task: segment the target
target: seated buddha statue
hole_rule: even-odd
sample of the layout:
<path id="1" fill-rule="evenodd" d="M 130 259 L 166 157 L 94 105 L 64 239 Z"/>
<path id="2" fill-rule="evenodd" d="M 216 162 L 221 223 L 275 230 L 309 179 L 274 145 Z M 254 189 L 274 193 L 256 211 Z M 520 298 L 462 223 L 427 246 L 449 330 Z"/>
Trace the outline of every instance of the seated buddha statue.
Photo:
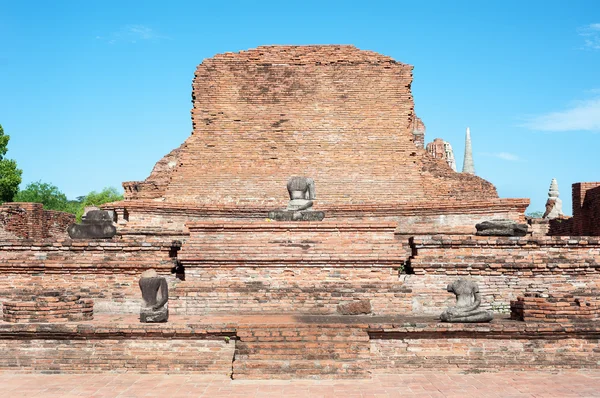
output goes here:
<path id="1" fill-rule="evenodd" d="M 315 184 L 313 178 L 303 177 L 299 177 L 292 177 L 288 180 L 287 187 L 290 199 L 286 210 L 291 211 L 300 211 L 310 209 L 313 205 L 313 201 L 316 197 L 315 192 Z"/>
<path id="2" fill-rule="evenodd" d="M 158 275 L 154 269 L 143 272 L 139 281 L 139 285 L 142 293 L 143 303 L 140 312 L 140 322 L 149 323 L 166 322 L 168 319 L 168 308 L 167 304 L 168 300 L 168 285 L 166 279 Z"/>
<path id="3" fill-rule="evenodd" d="M 478 286 L 474 281 L 461 278 L 447 286 L 447 291 L 455 294 L 456 298 L 456 306 L 447 308 L 441 315 L 440 319 L 444 322 L 478 323 L 489 322 L 493 319 L 493 314 L 489 311 L 479 309 L 481 302 L 481 297 Z"/>
<path id="4" fill-rule="evenodd" d="M 288 193 L 290 199 L 286 208 L 281 210 L 273 210 L 268 213 L 268 218 L 272 220 L 281 221 L 322 221 L 325 215 L 323 211 L 315 211 L 312 209 L 313 205 L 313 201 L 316 197 L 315 192 L 315 183 L 312 178 L 295 176 L 288 179 L 287 187 Z"/>

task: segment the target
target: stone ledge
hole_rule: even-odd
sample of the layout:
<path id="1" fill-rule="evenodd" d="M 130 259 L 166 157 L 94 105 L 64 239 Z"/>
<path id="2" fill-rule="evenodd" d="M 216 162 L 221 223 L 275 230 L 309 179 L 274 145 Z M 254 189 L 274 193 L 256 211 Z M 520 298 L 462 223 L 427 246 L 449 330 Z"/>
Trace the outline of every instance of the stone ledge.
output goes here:
<path id="1" fill-rule="evenodd" d="M 169 322 L 161 324 L 141 324 L 136 315 L 99 315 L 92 321 L 67 322 L 62 324 L 50 323 L 37 323 L 19 324 L 0 322 L 0 339 L 28 339 L 32 338 L 55 339 L 119 339 L 136 338 L 221 339 L 225 337 L 234 338 L 239 335 L 258 336 L 260 330 L 325 329 L 336 331 L 361 330 L 368 334 L 371 339 L 418 338 L 452 338 L 467 337 L 479 339 L 525 339 L 600 338 L 600 325 L 596 322 L 585 323 L 527 322 L 514 321 L 507 318 L 496 319 L 489 323 L 481 324 L 442 323 L 433 317 L 381 316 L 302 315 L 251 315 L 240 316 L 184 316 L 174 315 L 169 318 Z"/>
<path id="2" fill-rule="evenodd" d="M 492 237 L 488 236 L 462 235 L 420 235 L 412 237 L 411 242 L 417 249 L 435 247 L 496 247 L 501 248 L 508 247 L 523 246 L 527 247 L 534 246 L 600 246 L 600 237 L 582 236 L 536 236 L 514 237 Z"/>

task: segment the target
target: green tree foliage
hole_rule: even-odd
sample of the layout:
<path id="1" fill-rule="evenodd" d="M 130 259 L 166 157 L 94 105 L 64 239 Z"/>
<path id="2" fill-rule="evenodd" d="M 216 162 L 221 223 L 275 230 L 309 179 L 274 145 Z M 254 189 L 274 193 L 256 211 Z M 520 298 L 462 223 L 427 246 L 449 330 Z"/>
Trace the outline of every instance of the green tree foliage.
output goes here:
<path id="1" fill-rule="evenodd" d="M 18 188 L 21 182 L 21 178 L 22 170 L 18 169 L 15 161 L 3 158 L 7 152 L 8 148 L 7 148 L 10 136 L 4 134 L 4 130 L 0 124 L 0 203 L 12 201 L 15 195 L 18 191 Z"/>
<path id="2" fill-rule="evenodd" d="M 68 200 L 65 194 L 59 190 L 59 188 L 51 184 L 39 181 L 28 184 L 25 189 L 17 193 L 14 200 L 20 202 L 27 202 L 44 203 L 44 209 L 68 212 L 77 215 L 78 220 L 80 220 L 86 206 L 99 206 L 106 203 L 122 200 L 123 196 L 116 188 L 108 187 L 99 192 L 93 191 L 87 195 L 78 197 L 76 200 Z"/>
<path id="3" fill-rule="evenodd" d="M 18 202 L 29 202 L 42 203 L 45 209 L 52 210 L 67 211 L 74 206 L 69 202 L 65 194 L 59 190 L 59 188 L 51 184 L 39 181 L 28 184 L 24 190 L 20 191 L 15 195 L 14 200 Z"/>
<path id="4" fill-rule="evenodd" d="M 544 213 L 543 211 L 534 211 L 526 213 L 526 215 L 532 218 L 543 218 L 541 217 L 545 214 Z"/>
<path id="5" fill-rule="evenodd" d="M 93 191 L 83 197 L 76 198 L 81 202 L 80 206 L 75 214 L 77 215 L 77 219 L 80 220 L 84 210 L 85 206 L 99 206 L 106 203 L 123 200 L 123 196 L 116 188 L 112 187 L 107 187 L 99 192 Z"/>

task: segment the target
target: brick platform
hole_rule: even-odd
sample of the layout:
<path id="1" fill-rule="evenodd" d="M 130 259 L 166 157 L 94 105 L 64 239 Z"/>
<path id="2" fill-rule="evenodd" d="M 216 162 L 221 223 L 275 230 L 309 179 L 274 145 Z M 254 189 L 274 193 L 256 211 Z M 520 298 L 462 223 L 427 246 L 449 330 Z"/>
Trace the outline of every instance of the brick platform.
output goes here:
<path id="1" fill-rule="evenodd" d="M 167 324 L 142 324 L 133 316 L 114 316 L 98 315 L 94 321 L 59 324 L 24 324 L 0 323 L 0 348 L 7 354 L 0 357 L 0 371 L 73 373 L 107 371 L 123 372 L 127 371 L 219 374 L 239 379 L 308 377 L 313 378 L 362 378 L 374 373 L 385 373 L 411 368 L 459 368 L 464 370 L 590 368 L 599 368 L 600 361 L 597 342 L 600 337 L 600 328 L 593 324 L 528 323 L 499 319 L 489 324 L 444 324 L 429 318 L 352 316 L 292 316 L 188 317 L 172 316 Z"/>

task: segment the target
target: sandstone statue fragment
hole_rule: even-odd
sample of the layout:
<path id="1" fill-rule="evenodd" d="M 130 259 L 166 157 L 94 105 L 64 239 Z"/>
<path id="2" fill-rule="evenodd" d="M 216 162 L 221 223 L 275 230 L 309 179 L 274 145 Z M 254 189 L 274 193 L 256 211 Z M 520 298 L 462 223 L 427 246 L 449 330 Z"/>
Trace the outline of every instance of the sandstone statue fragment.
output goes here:
<path id="1" fill-rule="evenodd" d="M 495 219 L 476 224 L 476 236 L 514 236 L 518 237 L 527 235 L 528 229 L 527 224 L 520 224 L 512 220 L 506 219 Z"/>
<path id="2" fill-rule="evenodd" d="M 447 291 L 455 294 L 456 298 L 456 305 L 447 309 L 441 314 L 440 318 L 443 322 L 466 323 L 481 323 L 490 322 L 493 318 L 492 312 L 480 309 L 481 297 L 478 286 L 474 281 L 464 278 L 460 278 L 447 286 Z"/>
<path id="3" fill-rule="evenodd" d="M 158 275 L 155 270 L 148 270 L 142 273 L 139 284 L 142 293 L 143 303 L 140 312 L 140 322 L 145 323 L 151 323 L 166 322 L 168 319 L 168 285 L 166 279 Z"/>
<path id="4" fill-rule="evenodd" d="M 312 178 L 295 176 L 288 179 L 287 188 L 290 200 L 286 209 L 273 211 L 269 212 L 269 218 L 278 221 L 321 221 L 324 217 L 324 212 L 311 210 L 313 204 L 313 200 L 316 199 L 316 193 L 314 180 Z"/>
<path id="5" fill-rule="evenodd" d="M 545 212 L 543 216 L 544 219 L 552 219 L 557 218 L 563 216 L 562 209 L 562 201 L 559 197 L 559 193 L 557 181 L 555 178 L 553 178 L 549 190 L 548 195 L 548 199 L 546 203 L 546 208 Z"/>
<path id="6" fill-rule="evenodd" d="M 113 223 L 113 213 L 105 210 L 90 210 L 83 216 L 81 224 L 72 224 L 68 227 L 67 232 L 72 239 L 93 239 L 112 238 L 116 233 L 116 228 Z"/>

